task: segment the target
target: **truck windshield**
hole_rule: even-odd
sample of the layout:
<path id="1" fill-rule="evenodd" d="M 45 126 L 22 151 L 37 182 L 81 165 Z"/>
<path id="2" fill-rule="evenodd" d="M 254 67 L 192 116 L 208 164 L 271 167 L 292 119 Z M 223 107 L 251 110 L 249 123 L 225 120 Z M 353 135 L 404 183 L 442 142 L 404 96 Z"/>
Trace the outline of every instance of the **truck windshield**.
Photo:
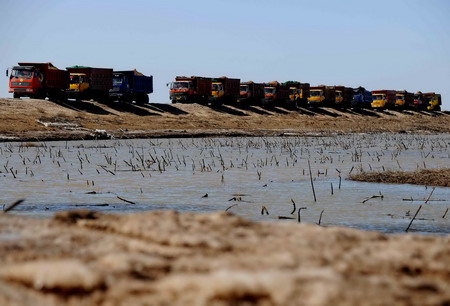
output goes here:
<path id="1" fill-rule="evenodd" d="M 33 74 L 33 71 L 29 70 L 19 69 L 13 69 L 11 74 L 13 77 L 17 77 L 21 78 L 25 77 L 26 78 L 31 78 Z"/>
<path id="2" fill-rule="evenodd" d="M 113 78 L 113 85 L 116 86 L 121 85 L 123 82 L 123 76 L 121 75 L 114 75 Z"/>
<path id="3" fill-rule="evenodd" d="M 264 93 L 267 94 L 275 94 L 276 90 L 274 87 L 265 87 L 264 89 Z"/>
<path id="4" fill-rule="evenodd" d="M 314 90 L 310 92 L 310 96 L 313 97 L 320 97 L 322 94 L 322 90 Z"/>
<path id="5" fill-rule="evenodd" d="M 240 92 L 248 92 L 249 88 L 249 86 L 247 85 L 241 85 L 240 88 Z"/>
<path id="6" fill-rule="evenodd" d="M 172 85 L 172 89 L 186 89 L 190 88 L 190 82 L 173 82 Z"/>
<path id="7" fill-rule="evenodd" d="M 405 100 L 405 97 L 402 95 L 397 95 L 396 98 L 398 100 Z"/>
<path id="8" fill-rule="evenodd" d="M 70 83 L 73 84 L 79 84 L 80 82 L 80 76 L 78 75 L 70 75 Z"/>
<path id="9" fill-rule="evenodd" d="M 223 90 L 223 88 L 221 84 L 212 84 L 212 91 L 219 91 Z"/>
<path id="10" fill-rule="evenodd" d="M 373 100 L 385 100 L 385 95 L 373 95 Z"/>
<path id="11" fill-rule="evenodd" d="M 342 97 L 342 92 L 338 91 L 336 91 L 335 94 L 336 97 Z"/>

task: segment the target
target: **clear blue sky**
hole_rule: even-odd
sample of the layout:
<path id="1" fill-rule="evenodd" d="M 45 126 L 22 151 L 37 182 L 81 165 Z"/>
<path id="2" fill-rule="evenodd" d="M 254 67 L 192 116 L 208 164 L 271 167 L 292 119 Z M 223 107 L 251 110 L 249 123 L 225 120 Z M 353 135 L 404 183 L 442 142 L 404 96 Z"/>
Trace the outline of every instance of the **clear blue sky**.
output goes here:
<path id="1" fill-rule="evenodd" d="M 312 84 L 343 85 L 354 87 L 363 86 L 370 90 L 381 89 L 434 91 L 442 94 L 445 109 L 450 110 L 450 0 L 411 0 L 343 1 L 327 0 L 305 1 L 301 0 L 273 1 L 260 0 L 158 1 L 147 0 L 72 1 L 0 0 L 0 67 L 5 70 L 20 61 L 51 62 L 60 68 L 75 65 L 110 67 L 119 70 L 135 68 L 144 73 L 154 75 L 155 91 L 150 97 L 151 102 L 169 102 L 167 84 L 177 75 L 225 76 L 260 82 L 296 80 Z M 0 97 L 7 97 L 7 77 L 0 84 Z"/>

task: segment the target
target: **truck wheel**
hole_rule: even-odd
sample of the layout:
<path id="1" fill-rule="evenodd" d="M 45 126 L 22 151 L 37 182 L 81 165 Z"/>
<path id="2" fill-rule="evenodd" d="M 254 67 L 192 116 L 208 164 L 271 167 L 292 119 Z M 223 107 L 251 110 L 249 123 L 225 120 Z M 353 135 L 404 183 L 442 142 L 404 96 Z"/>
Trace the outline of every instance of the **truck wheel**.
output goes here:
<path id="1" fill-rule="evenodd" d="M 19 94 L 15 93 L 13 95 L 14 100 L 15 99 L 20 99 L 20 98 Z"/>
<path id="2" fill-rule="evenodd" d="M 147 94 L 144 94 L 137 96 L 136 100 L 137 104 L 144 105 L 144 104 L 148 104 L 149 102 L 149 98 Z"/>

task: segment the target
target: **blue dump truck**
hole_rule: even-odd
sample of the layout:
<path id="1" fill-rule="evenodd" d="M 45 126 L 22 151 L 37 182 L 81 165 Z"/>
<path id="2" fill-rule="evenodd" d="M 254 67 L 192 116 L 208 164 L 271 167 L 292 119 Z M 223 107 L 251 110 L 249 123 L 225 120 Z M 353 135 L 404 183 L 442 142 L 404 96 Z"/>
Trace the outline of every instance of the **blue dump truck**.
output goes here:
<path id="1" fill-rule="evenodd" d="M 366 108 L 371 108 L 372 98 L 372 93 L 364 88 L 363 87 L 353 88 L 353 98 L 351 102 L 351 108 L 359 109 Z"/>
<path id="2" fill-rule="evenodd" d="M 110 101 L 115 101 L 128 102 L 130 103 L 134 101 L 138 104 L 145 104 L 149 102 L 149 98 L 148 94 L 153 93 L 153 76 L 146 76 L 139 72 L 135 70 L 131 70 L 129 71 L 113 71 L 113 86 L 109 93 Z"/>

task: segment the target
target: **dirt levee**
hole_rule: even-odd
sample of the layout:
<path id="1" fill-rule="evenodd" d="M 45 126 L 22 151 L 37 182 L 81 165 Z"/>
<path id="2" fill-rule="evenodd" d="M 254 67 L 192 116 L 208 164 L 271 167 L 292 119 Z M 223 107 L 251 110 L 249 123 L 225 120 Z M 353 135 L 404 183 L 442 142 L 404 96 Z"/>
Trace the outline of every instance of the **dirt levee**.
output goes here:
<path id="1" fill-rule="evenodd" d="M 138 305 L 148 303 L 155 305 L 235 305 L 240 304 L 277 305 L 444 305 L 450 301 L 450 242 L 448 237 L 393 236 L 342 228 L 325 228 L 313 225 L 269 223 L 254 223 L 226 213 L 205 215 L 167 211 L 127 215 L 102 215 L 91 212 L 80 211 L 61 213 L 52 219 L 28 219 L 11 215 L 0 215 L 0 255 L 2 267 L 0 274 L 0 305 L 60 305 L 64 303 L 75 305 Z"/>
<path id="2" fill-rule="evenodd" d="M 317 109 L 298 109 L 292 110 L 279 107 L 267 109 L 256 106 L 245 107 L 225 105 L 217 107 L 193 104 L 158 104 L 138 105 L 122 103 L 102 104 L 90 101 L 70 101 L 60 104 L 43 100 L 23 99 L 4 99 L 0 100 L 0 138 L 5 140 L 12 139 L 30 140 L 35 139 L 45 140 L 68 139 L 85 139 L 105 136 L 120 138 L 174 136 L 217 135 L 280 135 L 292 133 L 299 134 L 319 134 L 361 132 L 450 132 L 449 115 L 445 112 L 432 113 L 407 111 L 402 112 L 394 111 L 377 112 L 370 110 L 355 111 L 351 110 Z"/>
<path id="3" fill-rule="evenodd" d="M 349 176 L 349 179 L 357 181 L 363 181 L 381 183 L 410 184 L 431 186 L 435 186 L 450 187 L 450 169 L 424 169 L 418 170 L 414 172 L 394 171 L 378 172 L 365 172 Z"/>

